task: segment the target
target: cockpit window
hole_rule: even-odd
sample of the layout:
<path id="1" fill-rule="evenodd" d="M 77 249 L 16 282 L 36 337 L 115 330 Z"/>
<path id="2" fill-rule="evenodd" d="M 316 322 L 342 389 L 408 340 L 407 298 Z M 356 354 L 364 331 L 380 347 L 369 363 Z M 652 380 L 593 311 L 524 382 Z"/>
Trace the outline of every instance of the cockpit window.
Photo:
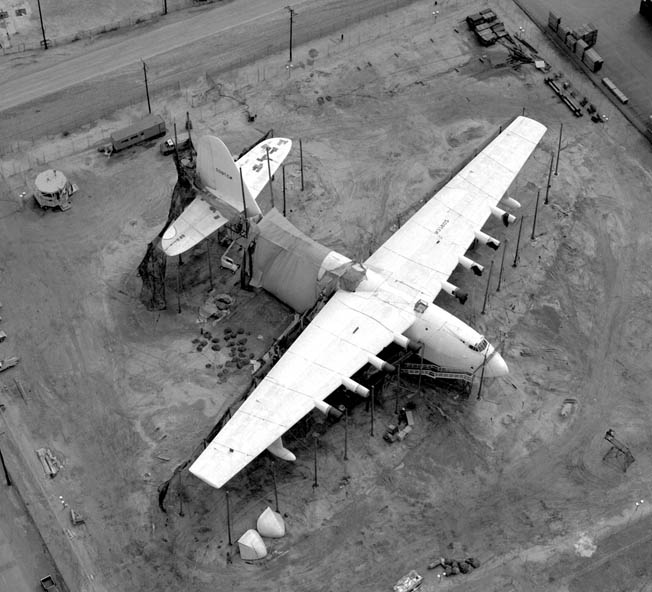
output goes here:
<path id="1" fill-rule="evenodd" d="M 485 350 L 488 344 L 487 340 L 483 337 L 482 339 L 478 344 L 474 345 L 469 345 L 470 349 L 477 352 L 481 352 Z"/>

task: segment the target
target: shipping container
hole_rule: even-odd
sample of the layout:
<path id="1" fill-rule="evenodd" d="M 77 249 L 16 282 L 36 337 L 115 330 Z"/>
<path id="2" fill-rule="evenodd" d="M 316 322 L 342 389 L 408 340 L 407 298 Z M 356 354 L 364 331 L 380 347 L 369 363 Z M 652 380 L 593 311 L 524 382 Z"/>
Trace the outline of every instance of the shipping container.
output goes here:
<path id="1" fill-rule="evenodd" d="M 608 89 L 613 91 L 613 90 L 617 88 L 615 84 L 608 78 L 603 76 L 602 81 L 602 82 Z"/>
<path id="2" fill-rule="evenodd" d="M 571 31 L 567 36 L 565 42 L 566 45 L 570 50 L 574 52 L 576 47 L 577 39 Z"/>
<path id="3" fill-rule="evenodd" d="M 475 33 L 480 43 L 485 46 L 493 45 L 497 40 L 497 36 L 489 29 L 488 29 Z"/>
<path id="4" fill-rule="evenodd" d="M 557 30 L 557 34 L 562 41 L 564 43 L 569 29 L 561 24 L 560 23 Z"/>
<path id="5" fill-rule="evenodd" d="M 593 49 L 587 49 L 584 53 L 582 60 L 589 68 L 591 71 L 596 72 L 600 70 L 603 64 L 603 60 L 597 52 Z"/>
<path id="6" fill-rule="evenodd" d="M 553 31 L 557 31 L 559 25 L 561 21 L 561 18 L 556 16 L 551 12 L 549 12 L 548 25 Z"/>
<path id="7" fill-rule="evenodd" d="M 495 13 L 492 9 L 484 9 L 479 12 L 479 14 L 483 17 L 486 22 L 492 22 L 496 20 L 497 19 L 497 15 Z"/>
<path id="8" fill-rule="evenodd" d="M 576 44 L 575 51 L 576 56 L 581 60 L 585 51 L 588 47 L 587 43 L 582 39 L 579 39 Z"/>
<path id="9" fill-rule="evenodd" d="M 627 104 L 629 99 L 628 98 L 623 92 L 616 88 L 613 92 L 616 96 L 623 104 Z"/>
<path id="10" fill-rule="evenodd" d="M 466 17 L 466 21 L 469 28 L 469 29 L 473 30 L 476 26 L 484 22 L 484 17 L 478 13 L 476 14 L 470 15 Z"/>

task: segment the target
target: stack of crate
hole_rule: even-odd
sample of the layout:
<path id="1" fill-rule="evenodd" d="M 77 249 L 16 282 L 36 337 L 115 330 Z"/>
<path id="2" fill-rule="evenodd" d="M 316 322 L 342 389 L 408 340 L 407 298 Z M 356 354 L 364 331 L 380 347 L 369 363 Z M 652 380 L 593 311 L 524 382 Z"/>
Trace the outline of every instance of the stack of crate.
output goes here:
<path id="1" fill-rule="evenodd" d="M 582 39 L 578 39 L 575 48 L 575 54 L 578 58 L 578 59 L 582 60 L 584 53 L 588 48 L 588 44 Z"/>
<path id="2" fill-rule="evenodd" d="M 580 26 L 576 31 L 576 38 L 581 39 L 587 43 L 588 47 L 593 47 L 597 42 L 597 37 L 598 31 L 594 24 L 587 23 Z"/>
<path id="3" fill-rule="evenodd" d="M 576 48 L 576 44 L 578 39 L 578 37 L 575 31 L 571 29 L 568 32 L 564 40 L 566 45 L 570 50 L 571 52 L 575 52 Z"/>
<path id="4" fill-rule="evenodd" d="M 506 35 L 504 24 L 497 20 L 497 14 L 491 9 L 484 9 L 478 13 L 465 17 L 470 30 L 474 31 L 479 42 L 483 45 L 487 46 L 492 45 L 501 37 Z"/>
<path id="5" fill-rule="evenodd" d="M 549 16 L 548 23 L 549 28 L 556 32 L 558 28 L 561 21 L 561 18 L 556 16 L 553 12 L 549 12 Z"/>

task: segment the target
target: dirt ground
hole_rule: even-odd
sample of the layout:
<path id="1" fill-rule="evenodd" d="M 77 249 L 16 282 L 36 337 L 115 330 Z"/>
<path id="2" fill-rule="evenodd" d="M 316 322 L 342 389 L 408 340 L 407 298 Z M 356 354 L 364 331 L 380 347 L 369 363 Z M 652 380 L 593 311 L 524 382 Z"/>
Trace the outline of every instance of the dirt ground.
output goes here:
<path id="1" fill-rule="evenodd" d="M 289 534 L 269 543 L 270 558 L 259 564 L 229 563 L 225 496 L 183 471 L 172 482 L 161 513 L 157 489 L 190 455 L 230 401 L 247 387 L 246 369 L 218 378 L 223 352 L 195 351 L 198 308 L 210 287 L 206 245 L 199 246 L 180 268 L 173 258 L 168 269 L 168 311 L 151 314 L 140 303 L 136 266 L 164 221 L 175 176 L 172 161 L 159 155 L 155 143 L 107 159 L 90 148 L 48 164 L 69 174 L 81 188 L 69 213 L 42 212 L 16 194 L 23 177 L 6 180 L 0 205 L 3 256 L 0 265 L 3 328 L 10 335 L 0 355 L 20 354 L 20 366 L 0 376 L 9 461 L 70 590 L 348 590 L 389 590 L 398 577 L 414 567 L 425 576 L 423 590 L 650 590 L 651 419 L 652 407 L 644 387 L 650 374 L 649 282 L 644 269 L 652 254 L 648 196 L 652 167 L 650 148 L 615 111 L 604 125 L 574 117 L 543 83 L 543 75 L 532 67 L 495 67 L 505 56 L 479 47 L 460 20 L 481 5 L 451 2 L 434 15 L 429 1 L 361 23 L 334 37 L 298 47 L 292 70 L 277 55 L 235 73 L 191 111 L 195 134 L 215 133 L 236 153 L 266 129 L 303 142 L 306 188 L 300 192 L 298 145 L 287 162 L 287 217 L 315 240 L 362 260 L 500 126 L 523 111 L 550 129 L 509 192 L 524 205 L 518 264 L 514 267 L 518 225 L 506 229 L 491 219 L 484 229 L 507 244 L 500 291 L 496 290 L 502 254 L 479 249 L 473 256 L 486 265 L 495 260 L 486 313 L 481 312 L 487 281 L 456 271 L 452 281 L 470 292 L 464 308 L 442 296 L 437 301 L 501 346 L 512 374 L 486 383 L 465 399 L 454 386 L 402 381 L 398 403 L 415 402 L 417 426 L 405 441 L 388 446 L 381 438 L 384 426 L 395 418 L 396 382 L 379 397 L 372 438 L 370 414 L 361 403 L 350 410 L 347 461 L 343 459 L 344 426 L 316 418 L 318 487 L 314 485 L 313 438 L 298 432 L 286 440 L 299 459 L 295 465 L 276 463 L 279 503 Z M 216 271 L 219 246 L 211 242 L 213 282 L 237 299 L 232 317 L 209 330 L 243 326 L 251 352 L 261 354 L 290 319 L 291 312 L 268 295 L 243 293 L 230 271 Z M 268 460 L 262 457 L 229 484 L 234 541 L 274 499 Z M 533 30 L 532 42 L 549 62 L 600 105 L 600 95 Z M 445 579 L 425 567 L 440 556 L 477 557 L 483 566 L 469 575 Z M 531 239 L 536 190 L 544 189 L 561 122 L 565 127 L 558 176 L 553 176 L 549 204 L 540 203 L 535 234 Z M 609 427 L 631 446 L 636 462 L 624 473 L 617 462 L 601 460 L 610 446 L 602 438 Z M 55 479 L 46 479 L 33 450 L 47 445 L 64 465 Z M 187 92 L 165 98 L 166 118 L 184 118 Z M 494 6 L 511 31 L 525 18 L 509 1 Z M 240 105 L 226 96 L 244 97 L 257 122 L 247 124 Z M 85 515 L 85 525 L 70 525 L 70 507 Z M 559 413 L 566 398 L 577 400 L 566 418 Z M 25 401 L 18 392 L 13 377 L 25 385 Z M 281 190 L 278 176 L 273 187 L 277 201 Z M 278 74 L 256 79 L 261 69 Z"/>
<path id="2" fill-rule="evenodd" d="M 0 8 L 7 10 L 10 23 L 6 28 L 9 33 L 9 44 L 2 44 L 10 51 L 25 46 L 29 47 L 38 46 L 43 37 L 39 15 L 39 3 L 46 37 L 50 42 L 51 47 L 63 43 L 155 18 L 163 14 L 165 3 L 169 13 L 192 5 L 192 0 L 142 0 L 136 3 L 126 0 L 112 0 L 105 2 L 91 4 L 80 0 L 69 0 L 63 3 L 52 0 L 3 0 L 0 4 Z M 25 16 L 15 16 L 16 8 L 24 8 L 26 12 Z"/>

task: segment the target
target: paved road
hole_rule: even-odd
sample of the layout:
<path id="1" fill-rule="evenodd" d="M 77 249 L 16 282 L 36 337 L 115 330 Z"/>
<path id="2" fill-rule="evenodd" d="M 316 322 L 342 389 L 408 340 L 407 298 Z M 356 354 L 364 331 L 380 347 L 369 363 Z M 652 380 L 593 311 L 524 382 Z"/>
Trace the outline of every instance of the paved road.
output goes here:
<path id="1" fill-rule="evenodd" d="M 252 21 L 267 19 L 273 12 L 282 11 L 287 4 L 287 0 L 258 0 L 254 2 L 233 2 L 199 14 L 191 18 L 155 28 L 111 46 L 102 48 L 49 67 L 44 71 L 33 72 L 26 76 L 3 83 L 0 95 L 0 112 L 5 110 L 91 79 L 118 70 L 143 59 L 147 60 L 152 57 L 186 45 L 191 42 L 226 31 L 236 26 L 242 26 Z M 299 8 L 306 0 L 295 0 L 292 7 Z"/>
<path id="2" fill-rule="evenodd" d="M 140 58 L 147 59 L 150 93 L 191 84 L 208 74 L 214 79 L 263 57 L 287 49 L 289 14 L 284 7 L 288 0 L 238 0 L 200 13 L 189 18 L 177 17 L 176 21 L 161 26 L 160 22 L 127 32 L 117 39 L 109 38 L 101 40 L 103 47 L 91 49 L 80 46 L 57 50 L 61 53 L 86 51 L 82 55 L 53 57 L 38 53 L 33 56 L 39 63 L 25 66 L 25 75 L 15 76 L 16 68 L 0 67 L 0 113 L 0 138 L 10 140 L 0 145 L 0 154 L 15 152 L 17 143 L 76 129 L 101 118 L 109 118 L 118 108 L 142 102 L 146 110 Z M 414 0 L 358 0 L 354 3 L 344 0 L 299 0 L 291 4 L 297 13 L 294 30 L 295 61 L 303 58 L 299 55 L 300 45 L 346 27 L 350 24 L 409 4 Z"/>
<path id="3" fill-rule="evenodd" d="M 638 13 L 640 0 L 572 0 L 518 0 L 519 4 L 529 11 L 540 23 L 547 23 L 549 11 L 553 11 L 562 21 L 564 25 L 575 28 L 590 21 L 599 29 L 596 49 L 606 62 L 598 75 L 610 77 L 630 99 L 630 104 L 641 118 L 652 114 L 652 26 Z"/>

